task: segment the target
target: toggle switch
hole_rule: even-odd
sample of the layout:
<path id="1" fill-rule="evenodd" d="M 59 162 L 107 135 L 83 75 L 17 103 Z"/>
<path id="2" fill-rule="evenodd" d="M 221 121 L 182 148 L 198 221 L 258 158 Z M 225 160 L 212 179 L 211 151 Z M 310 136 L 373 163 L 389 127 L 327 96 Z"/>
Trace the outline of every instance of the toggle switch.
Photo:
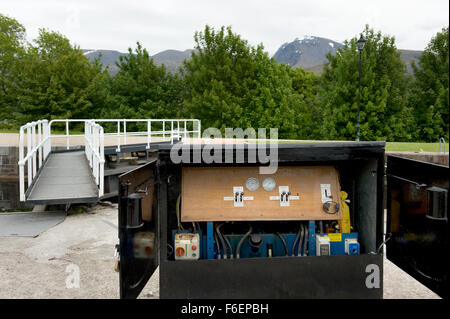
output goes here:
<path id="1" fill-rule="evenodd" d="M 244 196 L 243 186 L 234 186 L 233 189 L 233 196 L 231 197 L 223 197 L 223 200 L 226 201 L 233 201 L 234 207 L 244 207 L 244 202 L 249 200 L 253 200 L 254 199 L 253 196 Z"/>

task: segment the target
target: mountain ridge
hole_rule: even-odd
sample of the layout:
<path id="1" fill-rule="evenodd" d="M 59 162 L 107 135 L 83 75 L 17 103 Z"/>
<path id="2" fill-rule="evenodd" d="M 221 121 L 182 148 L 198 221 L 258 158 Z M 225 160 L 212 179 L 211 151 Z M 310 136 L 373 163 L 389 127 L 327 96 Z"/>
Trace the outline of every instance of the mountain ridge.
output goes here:
<path id="1" fill-rule="evenodd" d="M 320 75 L 323 70 L 324 66 L 327 62 L 326 55 L 329 52 L 336 54 L 337 49 L 341 48 L 345 45 L 339 42 L 326 38 L 305 35 L 290 42 L 284 42 L 272 57 L 279 63 L 286 63 L 294 68 L 301 67 L 306 70 Z M 187 49 L 183 51 L 178 50 L 168 49 L 155 54 L 152 57 L 156 65 L 165 65 L 167 72 L 176 73 L 185 59 L 189 59 L 194 49 Z M 116 73 L 120 70 L 114 63 L 119 61 L 120 56 L 124 56 L 128 54 L 113 50 L 94 50 L 82 49 L 83 53 L 92 61 L 96 58 L 100 57 L 100 62 L 107 68 L 112 75 Z M 420 56 L 423 51 L 417 50 L 412 50 L 398 49 L 407 67 L 407 73 L 412 75 L 413 71 L 411 65 L 412 60 L 417 63 Z"/>

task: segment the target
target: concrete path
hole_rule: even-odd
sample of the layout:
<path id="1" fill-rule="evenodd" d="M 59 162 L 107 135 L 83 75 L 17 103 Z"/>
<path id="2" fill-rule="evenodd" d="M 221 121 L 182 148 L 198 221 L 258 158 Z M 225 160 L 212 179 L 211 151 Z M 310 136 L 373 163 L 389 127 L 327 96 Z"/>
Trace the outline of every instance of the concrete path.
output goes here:
<path id="1" fill-rule="evenodd" d="M 69 214 L 65 221 L 41 234 L 36 238 L 22 238 L 4 237 L 0 238 L 0 298 L 119 298 L 119 282 L 118 273 L 114 271 L 114 246 L 118 242 L 117 219 L 117 205 L 111 208 L 99 206 L 87 213 Z M 384 265 L 384 298 L 439 298 L 439 297 L 386 259 Z M 159 274 L 157 270 L 145 287 L 139 298 L 159 298 Z M 80 288 L 67 288 L 66 281 L 77 266 L 80 274 Z"/>

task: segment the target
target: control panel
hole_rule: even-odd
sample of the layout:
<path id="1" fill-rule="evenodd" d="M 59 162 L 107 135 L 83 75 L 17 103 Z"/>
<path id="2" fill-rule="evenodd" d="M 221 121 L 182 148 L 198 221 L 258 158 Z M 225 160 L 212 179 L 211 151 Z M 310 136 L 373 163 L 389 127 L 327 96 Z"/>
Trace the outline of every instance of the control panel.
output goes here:
<path id="1" fill-rule="evenodd" d="M 360 246 L 357 239 L 355 238 L 348 238 L 346 239 L 345 240 L 345 254 L 348 255 L 358 255 L 360 252 Z"/>
<path id="2" fill-rule="evenodd" d="M 133 242 L 133 254 L 134 258 L 142 259 L 151 258 L 153 254 L 154 248 L 154 244 L 155 234 L 152 232 L 139 232 L 134 235 Z"/>
<path id="3" fill-rule="evenodd" d="M 330 240 L 328 236 L 329 235 L 317 235 L 316 238 L 316 256 L 326 256 L 330 255 Z"/>
<path id="4" fill-rule="evenodd" d="M 258 167 L 212 167 L 207 169 L 200 167 L 182 167 L 182 185 L 181 222 L 233 221 L 278 220 L 341 220 L 342 216 L 339 200 L 340 185 L 337 169 L 333 166 L 303 166 L 301 167 L 278 167 L 276 173 L 267 175 L 259 174 Z"/>
<path id="5" fill-rule="evenodd" d="M 198 233 L 181 233 L 175 234 L 174 241 L 174 250 L 175 260 L 195 260 L 200 258 L 200 237 Z"/>

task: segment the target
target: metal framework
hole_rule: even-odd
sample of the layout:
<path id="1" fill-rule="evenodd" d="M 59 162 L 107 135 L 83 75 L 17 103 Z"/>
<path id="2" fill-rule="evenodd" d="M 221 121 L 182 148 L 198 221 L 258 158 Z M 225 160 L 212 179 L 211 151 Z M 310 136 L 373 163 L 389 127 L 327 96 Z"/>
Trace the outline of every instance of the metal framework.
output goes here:
<path id="1" fill-rule="evenodd" d="M 201 124 L 200 120 L 194 119 L 57 119 L 49 121 L 46 119 L 28 123 L 20 127 L 19 138 L 19 188 L 21 201 L 26 201 L 26 191 L 32 184 L 38 172 L 43 166 L 51 151 L 51 140 L 55 138 L 66 138 L 66 149 L 70 151 L 70 137 L 84 137 L 85 153 L 87 159 L 99 191 L 99 197 L 103 195 L 104 189 L 103 181 L 104 179 L 104 137 L 117 137 L 117 145 L 116 152 L 121 152 L 121 138 L 125 139 L 123 144 L 127 144 L 127 136 L 146 136 L 146 149 L 149 150 L 152 142 L 152 138 L 157 136 L 165 139 L 169 139 L 172 145 L 174 139 L 194 137 L 201 138 Z M 127 123 L 147 123 L 147 130 L 140 132 L 127 132 Z M 69 128 L 70 123 L 84 123 L 84 134 L 77 134 L 71 135 Z M 51 127 L 56 123 L 65 123 L 65 134 L 51 134 Z M 117 123 L 117 132 L 111 133 L 105 133 L 103 128 L 99 123 Z M 27 165 L 27 184 L 25 187 L 25 165 Z M 163 129 L 151 130 L 157 126 Z M 26 139 L 26 154 L 25 151 L 25 135 Z"/>

